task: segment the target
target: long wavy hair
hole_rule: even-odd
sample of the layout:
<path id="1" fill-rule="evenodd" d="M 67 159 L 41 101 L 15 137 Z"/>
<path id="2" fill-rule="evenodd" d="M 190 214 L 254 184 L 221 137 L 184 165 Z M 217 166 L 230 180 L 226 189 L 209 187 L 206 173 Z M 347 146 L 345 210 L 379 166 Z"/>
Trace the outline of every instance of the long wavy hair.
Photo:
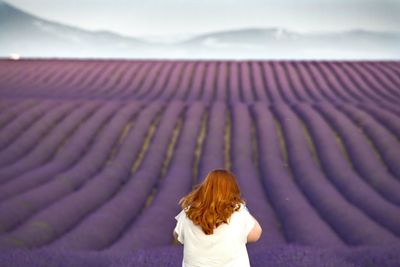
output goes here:
<path id="1" fill-rule="evenodd" d="M 241 198 L 240 190 L 235 177 L 231 172 L 223 169 L 219 169 L 209 172 L 202 183 L 195 186 L 193 190 L 187 195 L 180 199 L 179 203 L 193 223 L 200 226 L 205 234 L 208 235 L 213 234 L 214 229 L 223 223 L 228 223 L 228 220 L 234 211 L 239 210 L 241 203 L 245 204 L 245 200 Z"/>

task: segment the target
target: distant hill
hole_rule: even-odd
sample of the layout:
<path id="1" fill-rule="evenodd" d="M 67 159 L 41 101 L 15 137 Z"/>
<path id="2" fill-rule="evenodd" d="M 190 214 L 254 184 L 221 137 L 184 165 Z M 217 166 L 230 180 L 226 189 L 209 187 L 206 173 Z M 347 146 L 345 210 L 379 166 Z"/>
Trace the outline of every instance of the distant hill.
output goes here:
<path id="1" fill-rule="evenodd" d="M 25 57 L 47 57 L 104 58 L 165 58 L 202 59 L 400 59 L 400 32 L 377 32 L 362 30 L 355 30 L 343 32 L 298 33 L 282 28 L 258 28 L 236 29 L 198 35 L 183 41 L 165 43 L 127 36 L 120 35 L 109 31 L 89 31 L 40 18 L 22 11 L 0 0 L 0 57 L 7 57 L 11 54 L 15 53 Z"/>
<path id="2" fill-rule="evenodd" d="M 148 42 L 134 38 L 120 35 L 106 31 L 89 31 L 40 18 L 24 12 L 0 0 L 0 56 L 6 56 L 12 53 L 18 53 L 24 56 L 42 57 L 57 56 L 63 57 L 86 56 L 90 57 L 105 56 L 123 56 L 128 52 L 139 47 L 148 46 Z"/>
<path id="3" fill-rule="evenodd" d="M 207 34 L 195 37 L 181 44 L 183 47 L 187 46 L 197 50 L 197 52 L 206 55 L 210 53 L 214 55 L 227 55 L 235 54 L 239 57 L 285 59 L 376 59 L 383 58 L 387 59 L 392 58 L 400 59 L 400 33 L 392 32 L 375 32 L 360 30 L 332 33 L 298 33 L 279 28 L 268 28 L 266 29 L 246 29 L 226 31 Z"/>

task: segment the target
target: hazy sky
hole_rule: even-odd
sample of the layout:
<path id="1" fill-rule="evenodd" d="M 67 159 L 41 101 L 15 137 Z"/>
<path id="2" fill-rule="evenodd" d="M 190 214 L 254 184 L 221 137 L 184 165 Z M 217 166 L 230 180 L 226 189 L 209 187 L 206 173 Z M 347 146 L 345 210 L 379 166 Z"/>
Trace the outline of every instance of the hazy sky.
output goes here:
<path id="1" fill-rule="evenodd" d="M 300 32 L 315 31 L 336 31 L 354 29 L 360 29 L 386 31 L 400 31 L 400 0 L 4 0 L 19 8 L 44 18 L 92 30 L 98 30 L 102 29 L 111 30 L 122 34 L 135 36 L 197 33 L 235 28 L 258 27 L 281 27 Z"/>

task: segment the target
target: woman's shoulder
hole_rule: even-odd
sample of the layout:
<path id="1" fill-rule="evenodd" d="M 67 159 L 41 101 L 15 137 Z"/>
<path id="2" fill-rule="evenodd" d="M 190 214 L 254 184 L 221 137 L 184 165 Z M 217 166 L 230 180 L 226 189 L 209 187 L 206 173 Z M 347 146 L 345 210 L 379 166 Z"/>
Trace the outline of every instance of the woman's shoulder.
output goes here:
<path id="1" fill-rule="evenodd" d="M 186 213 L 187 210 L 186 209 L 182 209 L 175 217 L 176 220 L 183 219 L 187 216 Z"/>
<path id="2" fill-rule="evenodd" d="M 242 216 L 243 213 L 249 210 L 247 209 L 246 204 L 242 203 L 241 203 L 239 204 L 237 204 L 237 208 L 233 214 L 233 215 L 238 216 Z"/>
<path id="3" fill-rule="evenodd" d="M 246 203 L 240 203 L 239 205 L 238 203 L 239 209 L 237 210 L 242 211 L 248 211 L 248 209 L 246 205 Z"/>

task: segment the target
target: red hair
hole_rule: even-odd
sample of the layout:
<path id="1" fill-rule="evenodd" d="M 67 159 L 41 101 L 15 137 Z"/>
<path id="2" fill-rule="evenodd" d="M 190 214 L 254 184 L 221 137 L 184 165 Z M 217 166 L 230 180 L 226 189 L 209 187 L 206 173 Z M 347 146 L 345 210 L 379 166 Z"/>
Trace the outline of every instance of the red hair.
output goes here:
<path id="1" fill-rule="evenodd" d="M 231 172 L 221 169 L 210 171 L 202 183 L 195 186 L 195 188 L 187 195 L 180 200 L 179 203 L 193 223 L 200 226 L 205 234 L 208 235 L 213 234 L 213 230 L 223 223 L 227 223 L 232 213 L 240 209 L 240 203 L 246 203 L 240 196 L 240 190 L 235 177 Z"/>

